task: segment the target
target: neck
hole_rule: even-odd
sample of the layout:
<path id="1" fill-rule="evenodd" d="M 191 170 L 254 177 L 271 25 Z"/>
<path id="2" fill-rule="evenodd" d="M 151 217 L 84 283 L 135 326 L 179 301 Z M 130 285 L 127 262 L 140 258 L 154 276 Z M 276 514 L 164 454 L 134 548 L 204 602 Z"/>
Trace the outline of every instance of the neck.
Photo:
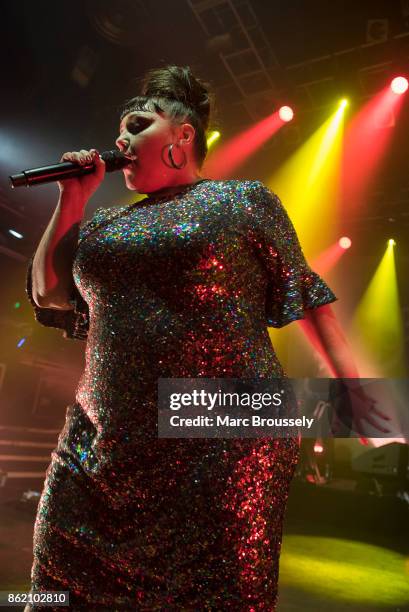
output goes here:
<path id="1" fill-rule="evenodd" d="M 146 194 L 150 197 L 162 195 L 165 195 L 188 185 L 193 184 L 197 182 L 203 178 L 196 173 L 188 175 L 180 176 L 176 175 L 173 181 L 168 183 L 162 187 L 154 191 L 146 192 Z"/>

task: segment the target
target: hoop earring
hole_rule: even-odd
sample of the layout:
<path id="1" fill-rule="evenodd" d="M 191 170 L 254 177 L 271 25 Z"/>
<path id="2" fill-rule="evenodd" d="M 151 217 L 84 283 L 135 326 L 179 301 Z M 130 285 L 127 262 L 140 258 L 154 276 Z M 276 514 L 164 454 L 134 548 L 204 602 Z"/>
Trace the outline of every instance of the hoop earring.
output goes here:
<path id="1" fill-rule="evenodd" d="M 174 161 L 172 150 L 173 152 L 174 143 L 168 145 L 168 149 L 167 154 L 168 154 L 168 158 L 172 167 L 176 169 L 180 169 L 184 167 L 186 165 L 187 161 L 187 157 L 185 151 L 181 149 L 184 156 L 184 158 L 180 165 L 176 164 L 175 159 Z"/>

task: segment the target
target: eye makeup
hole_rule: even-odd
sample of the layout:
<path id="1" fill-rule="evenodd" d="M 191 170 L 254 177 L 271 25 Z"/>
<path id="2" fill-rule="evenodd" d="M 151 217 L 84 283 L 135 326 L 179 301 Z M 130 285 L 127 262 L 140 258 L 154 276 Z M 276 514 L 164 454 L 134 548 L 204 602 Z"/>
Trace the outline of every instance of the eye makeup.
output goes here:
<path id="1" fill-rule="evenodd" d="M 143 125 L 143 129 L 152 123 L 153 119 L 149 117 L 138 115 L 131 115 L 126 122 L 126 127 L 129 132 L 133 134 L 137 133 Z M 123 124 L 122 121 L 119 127 L 119 131 L 121 132 L 123 128 Z"/>
<path id="2" fill-rule="evenodd" d="M 136 117 L 134 118 L 130 118 L 127 122 L 126 127 L 129 133 L 134 134 L 144 129 L 149 126 L 151 122 L 152 121 L 145 118 Z"/>

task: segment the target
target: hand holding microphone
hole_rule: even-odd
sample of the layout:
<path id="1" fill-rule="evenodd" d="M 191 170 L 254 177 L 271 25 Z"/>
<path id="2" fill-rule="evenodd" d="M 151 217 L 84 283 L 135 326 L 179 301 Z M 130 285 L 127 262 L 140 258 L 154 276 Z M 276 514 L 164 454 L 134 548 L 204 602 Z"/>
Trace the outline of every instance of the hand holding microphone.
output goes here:
<path id="1" fill-rule="evenodd" d="M 128 157 L 118 150 L 106 151 L 99 155 L 95 149 L 63 153 L 60 163 L 26 170 L 10 176 L 9 179 L 12 187 L 25 186 L 29 187 L 55 181 L 59 183 L 60 191 L 66 192 L 71 190 L 79 195 L 82 193 L 89 198 L 103 180 L 105 173 L 121 169 L 133 162 L 133 158 Z"/>
<path id="2" fill-rule="evenodd" d="M 95 148 L 90 150 L 81 150 L 78 152 L 65 152 L 59 162 L 72 162 L 80 166 L 81 169 L 92 169 L 91 172 L 82 174 L 79 176 L 57 181 L 61 194 L 69 195 L 83 202 L 87 202 L 100 185 L 104 178 L 106 169 L 104 161 Z"/>

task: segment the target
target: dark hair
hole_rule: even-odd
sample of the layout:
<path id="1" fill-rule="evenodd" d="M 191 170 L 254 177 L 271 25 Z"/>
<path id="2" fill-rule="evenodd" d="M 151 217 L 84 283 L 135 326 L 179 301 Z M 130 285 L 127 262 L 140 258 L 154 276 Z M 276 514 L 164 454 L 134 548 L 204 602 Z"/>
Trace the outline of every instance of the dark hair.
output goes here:
<path id="1" fill-rule="evenodd" d="M 153 110 L 157 112 L 165 112 L 171 120 L 177 123 L 188 122 L 195 128 L 195 135 L 193 148 L 197 165 L 201 168 L 208 151 L 206 134 L 209 125 L 211 108 L 213 101 L 213 95 L 209 93 L 207 84 L 193 76 L 191 69 L 187 66 L 183 67 L 174 65 L 169 66 L 148 71 L 142 79 L 141 94 L 126 101 L 120 109 L 120 119 L 130 112 L 141 110 Z"/>

